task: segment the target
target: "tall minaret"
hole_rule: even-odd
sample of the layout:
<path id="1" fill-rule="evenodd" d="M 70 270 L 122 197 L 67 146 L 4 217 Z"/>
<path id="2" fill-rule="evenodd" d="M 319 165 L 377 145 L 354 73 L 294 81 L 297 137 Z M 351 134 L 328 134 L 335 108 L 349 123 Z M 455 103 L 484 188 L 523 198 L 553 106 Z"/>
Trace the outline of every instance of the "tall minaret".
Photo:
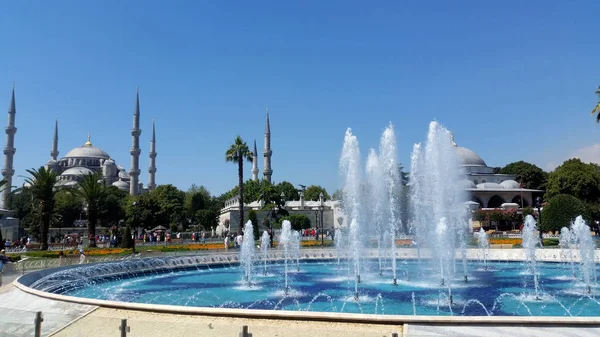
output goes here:
<path id="1" fill-rule="evenodd" d="M 254 145 L 252 163 L 252 180 L 254 181 L 258 181 L 258 175 L 259 171 L 258 166 L 257 160 L 258 162 L 258 156 L 257 151 L 256 140 L 254 140 Z"/>
<path id="2" fill-rule="evenodd" d="M 264 179 L 270 183 L 271 183 L 272 172 L 271 164 L 271 160 L 272 152 L 270 144 L 271 134 L 270 129 L 269 114 L 268 107 L 266 110 L 266 119 L 264 139 L 264 150 L 263 154 L 264 156 L 264 167 L 263 171 Z"/>
<path id="3" fill-rule="evenodd" d="M 155 123 L 153 118 L 152 131 L 152 133 L 150 145 L 150 150 L 149 155 L 150 159 L 149 174 L 148 188 L 151 192 L 156 186 L 155 179 L 155 174 L 157 169 L 155 164 L 155 160 L 157 155 L 156 151 L 155 136 Z"/>
<path id="4" fill-rule="evenodd" d="M 141 130 L 139 127 L 140 118 L 139 97 L 139 85 L 136 91 L 136 100 L 133 118 L 133 127 L 131 131 L 132 139 L 132 147 L 130 151 L 131 157 L 131 167 L 129 172 L 130 178 L 130 195 L 135 195 L 139 194 L 138 188 L 139 176 L 140 172 L 139 165 L 139 156 L 141 152 L 139 145 L 139 137 L 141 134 Z"/>
<path id="5" fill-rule="evenodd" d="M 0 208 L 5 209 L 7 208 L 7 201 L 11 192 L 12 178 L 14 174 L 13 161 L 14 155 L 16 151 L 14 147 L 14 136 L 17 131 L 15 124 L 16 107 L 15 102 L 14 82 L 13 82 L 11 102 L 10 100 L 8 115 L 8 124 L 5 130 L 6 136 L 6 145 L 3 152 L 5 156 L 4 167 L 1 172 L 6 182 L 2 189 L 0 197 Z"/>
<path id="6" fill-rule="evenodd" d="M 51 159 L 55 161 L 57 161 L 59 152 L 58 149 L 58 121 L 56 118 L 55 124 L 53 141 L 52 145 L 52 149 L 50 153 L 51 155 Z"/>

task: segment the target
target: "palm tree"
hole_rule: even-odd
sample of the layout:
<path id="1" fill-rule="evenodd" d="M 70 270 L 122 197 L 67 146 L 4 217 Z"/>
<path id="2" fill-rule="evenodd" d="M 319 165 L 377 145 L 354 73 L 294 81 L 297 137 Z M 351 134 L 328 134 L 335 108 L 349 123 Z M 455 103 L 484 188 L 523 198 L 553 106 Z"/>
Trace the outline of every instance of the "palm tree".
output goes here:
<path id="1" fill-rule="evenodd" d="M 100 173 L 96 172 L 81 176 L 77 184 L 77 187 L 74 192 L 79 195 L 87 207 L 86 215 L 87 214 L 88 225 L 89 247 L 96 247 L 95 237 L 96 225 L 105 206 L 105 201 L 109 191 L 103 182 Z"/>
<path id="2" fill-rule="evenodd" d="M 600 100 L 596 105 L 591 112 L 591 116 L 596 115 L 596 122 L 599 123 L 600 123 Z M 600 85 L 595 92 L 596 95 L 600 96 Z"/>
<path id="3" fill-rule="evenodd" d="M 34 169 L 26 170 L 30 177 L 25 178 L 25 185 L 31 195 L 31 199 L 35 210 L 38 212 L 41 232 L 41 250 L 48 250 L 48 232 L 50 224 L 53 218 L 55 206 L 55 195 L 58 190 L 55 186 L 57 182 L 58 177 L 57 173 L 41 166 L 38 170 Z M 15 191 L 24 189 L 24 187 Z"/>
<path id="4" fill-rule="evenodd" d="M 253 157 L 253 155 L 246 144 L 239 135 L 235 139 L 233 143 L 230 147 L 226 152 L 225 157 L 226 162 L 232 162 L 238 164 L 238 182 L 240 199 L 239 202 L 239 222 L 241 228 L 244 224 L 244 205 L 243 172 L 243 164 L 244 160 L 251 162 Z"/>

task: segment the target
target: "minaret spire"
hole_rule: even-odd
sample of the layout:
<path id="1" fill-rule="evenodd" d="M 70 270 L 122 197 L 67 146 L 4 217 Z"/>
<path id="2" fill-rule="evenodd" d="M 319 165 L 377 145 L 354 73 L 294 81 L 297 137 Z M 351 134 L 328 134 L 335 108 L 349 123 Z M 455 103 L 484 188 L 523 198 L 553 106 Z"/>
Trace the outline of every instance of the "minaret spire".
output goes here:
<path id="1" fill-rule="evenodd" d="M 8 208 L 7 201 L 11 192 L 12 178 L 14 174 L 13 161 L 16 150 L 14 147 L 14 137 L 17 130 L 15 126 L 16 107 L 15 98 L 15 85 L 13 81 L 11 100 L 8 111 L 8 124 L 5 129 L 6 137 L 6 145 L 3 151 L 5 156 L 4 167 L 1 172 L 5 180 L 5 184 L 2 188 L 2 191 L 0 197 L 0 208 L 4 209 Z"/>
<path id="2" fill-rule="evenodd" d="M 155 174 L 157 169 L 155 164 L 155 160 L 157 155 L 156 151 L 155 136 L 155 122 L 153 118 L 152 129 L 152 133 L 150 145 L 150 149 L 149 156 L 150 157 L 149 176 L 148 188 L 151 192 L 156 186 L 155 179 Z"/>
<path id="3" fill-rule="evenodd" d="M 139 137 L 141 134 L 141 129 L 139 128 L 140 118 L 139 95 L 139 85 L 136 91 L 136 100 L 133 117 L 133 127 L 131 131 L 132 139 L 132 146 L 130 151 L 131 157 L 131 167 L 129 172 L 130 178 L 130 195 L 135 195 L 139 194 L 138 187 L 139 176 L 140 172 L 139 165 L 139 156 L 141 152 L 139 145 Z"/>
<path id="4" fill-rule="evenodd" d="M 266 119 L 264 139 L 264 153 L 263 151 L 264 159 L 264 167 L 263 171 L 264 179 L 270 183 L 271 183 L 272 172 L 271 163 L 271 159 L 272 153 L 270 140 L 271 140 L 270 124 L 269 117 L 269 111 L 267 107 L 266 112 Z"/>
<path id="5" fill-rule="evenodd" d="M 254 181 L 258 181 L 258 175 L 259 171 L 258 166 L 258 155 L 257 150 L 256 139 L 254 139 L 253 157 L 252 160 L 252 180 Z"/>
<path id="6" fill-rule="evenodd" d="M 55 122 L 54 133 L 52 147 L 50 154 L 51 154 L 51 159 L 55 161 L 57 161 L 59 152 L 58 149 L 58 139 L 59 141 L 58 134 L 58 119 L 56 119 Z"/>

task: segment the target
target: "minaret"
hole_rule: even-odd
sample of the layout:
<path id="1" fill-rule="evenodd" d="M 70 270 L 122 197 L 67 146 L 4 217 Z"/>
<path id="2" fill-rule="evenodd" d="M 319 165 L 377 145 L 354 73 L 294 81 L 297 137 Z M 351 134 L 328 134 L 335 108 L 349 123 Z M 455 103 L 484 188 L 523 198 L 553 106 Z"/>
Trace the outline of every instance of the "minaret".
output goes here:
<path id="1" fill-rule="evenodd" d="M 52 148 L 51 152 L 50 152 L 52 160 L 57 161 L 59 152 L 58 149 L 58 121 L 56 118 L 55 124 L 53 141 Z"/>
<path id="2" fill-rule="evenodd" d="M 270 183 L 271 183 L 272 172 L 271 165 L 271 159 L 272 153 L 270 144 L 271 134 L 270 130 L 269 113 L 267 107 L 266 112 L 266 119 L 264 139 L 264 167 L 263 171 L 264 179 Z"/>
<path id="3" fill-rule="evenodd" d="M 254 181 L 258 181 L 258 175 L 259 171 L 258 166 L 257 160 L 258 162 L 258 156 L 257 151 L 256 140 L 254 140 L 254 145 L 252 163 L 252 180 Z"/>
<path id="4" fill-rule="evenodd" d="M 157 169 L 155 164 L 155 160 L 157 155 L 156 151 L 155 136 L 155 123 L 153 118 L 152 131 L 152 133 L 150 145 L 150 150 L 149 155 L 150 159 L 149 174 L 148 188 L 151 192 L 156 186 L 155 179 L 155 174 Z"/>
<path id="5" fill-rule="evenodd" d="M 8 124 L 5 129 L 6 137 L 6 145 L 3 152 L 5 156 L 4 167 L 1 172 L 5 180 L 5 184 L 2 188 L 2 192 L 0 196 L 0 208 L 5 209 L 7 208 L 7 201 L 11 192 L 12 178 L 14 174 L 13 161 L 16 150 L 14 147 L 14 136 L 17 131 L 15 124 L 16 107 L 15 102 L 14 82 L 13 82 L 11 102 L 10 100 L 8 115 Z"/>
<path id="6" fill-rule="evenodd" d="M 131 157 L 131 167 L 129 172 L 130 178 L 130 195 L 135 195 L 139 194 L 138 188 L 139 176 L 140 172 L 139 165 L 139 156 L 141 152 L 139 145 L 139 137 L 141 134 L 141 130 L 139 127 L 140 118 L 139 97 L 139 85 L 136 91 L 136 100 L 133 118 L 133 127 L 131 131 L 132 139 L 132 146 L 130 151 Z"/>

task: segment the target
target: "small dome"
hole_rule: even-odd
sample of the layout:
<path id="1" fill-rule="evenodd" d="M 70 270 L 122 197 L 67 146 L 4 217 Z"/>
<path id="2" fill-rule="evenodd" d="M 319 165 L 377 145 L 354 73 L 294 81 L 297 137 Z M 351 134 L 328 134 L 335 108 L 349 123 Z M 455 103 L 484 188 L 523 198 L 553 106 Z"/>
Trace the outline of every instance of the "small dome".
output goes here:
<path id="1" fill-rule="evenodd" d="M 487 183 L 481 183 L 476 185 L 477 189 L 485 189 L 494 190 L 503 189 L 505 188 L 501 185 L 496 183 L 485 182 Z"/>
<path id="2" fill-rule="evenodd" d="M 108 165 L 112 166 L 115 165 L 114 159 L 113 161 L 111 158 L 108 158 L 108 159 L 104 161 L 103 165 L 106 166 L 110 166 Z"/>
<path id="3" fill-rule="evenodd" d="M 499 184 L 502 186 L 506 189 L 520 189 L 520 185 L 517 181 L 511 180 L 506 180 L 504 181 L 503 181 Z"/>
<path id="4" fill-rule="evenodd" d="M 118 180 L 111 185 L 114 186 L 121 190 L 125 191 L 129 191 L 129 184 L 126 182 L 122 180 Z"/>
<path id="5" fill-rule="evenodd" d="M 121 179 L 130 179 L 130 175 L 124 170 L 120 170 L 118 174 L 118 177 Z"/>
<path id="6" fill-rule="evenodd" d="M 57 164 L 59 162 L 53 159 L 51 159 L 47 161 L 46 164 L 48 166 L 53 166 Z"/>
<path id="7" fill-rule="evenodd" d="M 60 175 L 65 176 L 81 176 L 91 174 L 95 173 L 93 171 L 87 168 L 83 167 L 74 167 L 66 170 Z"/>
<path id="8" fill-rule="evenodd" d="M 474 182 L 464 179 L 466 180 L 462 180 L 460 183 L 464 189 L 474 189 L 478 187 L 474 184 Z"/>
<path id="9" fill-rule="evenodd" d="M 482 166 L 487 167 L 487 165 L 483 159 L 481 157 L 471 150 L 463 147 L 458 147 L 458 145 L 455 149 L 460 158 L 463 167 L 464 166 Z"/>

